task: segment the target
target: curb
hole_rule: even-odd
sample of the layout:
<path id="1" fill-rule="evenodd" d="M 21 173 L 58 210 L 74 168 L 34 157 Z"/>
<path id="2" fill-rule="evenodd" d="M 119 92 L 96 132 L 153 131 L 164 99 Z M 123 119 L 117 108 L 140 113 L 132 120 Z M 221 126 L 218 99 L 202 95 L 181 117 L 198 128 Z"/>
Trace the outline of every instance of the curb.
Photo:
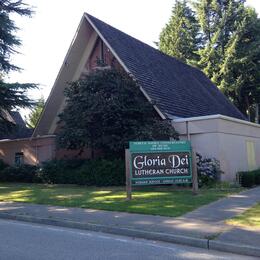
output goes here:
<path id="1" fill-rule="evenodd" d="M 0 218 L 5 219 L 36 223 L 41 224 L 51 225 L 63 227 L 80 229 L 113 234 L 146 239 L 151 240 L 156 240 L 166 242 L 181 244 L 203 248 L 208 250 L 208 240 L 206 239 L 194 238 L 185 236 L 155 232 L 151 232 L 147 231 L 133 229 L 97 224 L 76 222 L 72 221 L 55 219 L 47 218 L 41 218 L 32 216 L 24 215 L 16 215 L 5 213 L 0 213 Z"/>
<path id="2" fill-rule="evenodd" d="M 220 241 L 210 240 L 209 241 L 209 249 L 234 253 L 245 255 L 260 257 L 260 247 L 254 247 L 241 244 L 225 243 Z"/>
<path id="3" fill-rule="evenodd" d="M 33 216 L 23 215 L 16 215 L 0 212 L 0 218 L 5 219 L 21 221 L 63 227 L 100 232 L 133 237 L 141 238 L 149 240 L 154 240 L 171 243 L 180 244 L 196 247 L 212 250 L 220 251 L 251 256 L 255 256 L 260 257 L 260 247 L 253 247 L 240 244 L 224 243 L 224 242 L 206 239 L 200 238 L 196 238 L 185 236 L 180 235 L 168 234 L 157 232 L 152 232 L 127 228 L 88 223 L 84 223 L 65 220 L 46 218 L 41 218 Z"/>

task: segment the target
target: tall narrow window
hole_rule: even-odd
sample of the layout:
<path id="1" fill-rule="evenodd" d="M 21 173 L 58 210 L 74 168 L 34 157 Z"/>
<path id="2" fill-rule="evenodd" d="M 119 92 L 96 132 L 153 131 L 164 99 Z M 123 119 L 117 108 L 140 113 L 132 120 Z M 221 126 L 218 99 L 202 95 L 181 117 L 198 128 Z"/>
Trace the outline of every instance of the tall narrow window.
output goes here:
<path id="1" fill-rule="evenodd" d="M 25 164 L 24 163 L 24 156 L 23 152 L 19 152 L 15 153 L 15 165 L 18 166 Z"/>

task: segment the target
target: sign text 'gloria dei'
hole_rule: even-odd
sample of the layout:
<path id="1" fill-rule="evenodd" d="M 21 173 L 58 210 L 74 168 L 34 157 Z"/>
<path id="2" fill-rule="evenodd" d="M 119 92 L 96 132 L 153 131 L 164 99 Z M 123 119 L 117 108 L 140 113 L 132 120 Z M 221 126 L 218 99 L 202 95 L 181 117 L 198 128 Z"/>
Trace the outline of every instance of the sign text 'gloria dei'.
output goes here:
<path id="1" fill-rule="evenodd" d="M 145 154 L 147 155 L 141 154 L 132 154 L 132 160 L 133 164 L 132 171 L 132 177 L 136 178 L 140 178 L 150 176 L 166 177 L 173 176 L 178 176 L 189 175 L 190 164 L 189 163 L 189 155 L 186 151 L 186 153 L 165 153 L 161 154 L 157 153 Z"/>

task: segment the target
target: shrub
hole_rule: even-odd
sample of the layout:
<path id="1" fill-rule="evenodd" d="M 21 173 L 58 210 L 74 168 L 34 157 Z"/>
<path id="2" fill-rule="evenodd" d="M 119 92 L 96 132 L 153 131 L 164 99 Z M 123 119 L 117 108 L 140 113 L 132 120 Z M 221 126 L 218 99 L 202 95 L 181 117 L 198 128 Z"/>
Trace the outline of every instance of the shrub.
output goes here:
<path id="1" fill-rule="evenodd" d="M 95 181 L 95 185 L 98 186 L 117 186 L 124 185 L 125 183 L 125 166 L 124 161 L 120 160 L 115 160 L 111 161 L 107 160 L 97 160 L 92 166 L 93 172 L 93 176 Z"/>
<path id="2" fill-rule="evenodd" d="M 16 166 L 9 166 L 4 169 L 0 172 L 0 181 L 5 182 L 25 182 L 30 183 L 34 182 L 35 177 L 37 172 L 37 167 L 32 165 L 28 165 L 24 164 L 26 165 Z"/>
<path id="3" fill-rule="evenodd" d="M 259 169 L 255 171 L 255 183 L 256 185 L 260 185 L 260 169 Z"/>
<path id="4" fill-rule="evenodd" d="M 238 173 L 239 177 L 239 181 L 242 187 L 246 187 L 249 188 L 255 185 L 255 176 L 254 172 L 250 171 L 243 171 L 245 172 L 240 172 Z"/>
<path id="5" fill-rule="evenodd" d="M 199 154 L 197 154 L 197 165 L 198 177 L 198 181 L 199 187 L 206 186 L 211 186 L 215 184 L 216 182 L 220 180 L 220 176 L 223 172 L 221 171 L 219 162 L 217 159 L 213 158 L 204 158 Z"/>
<path id="6" fill-rule="evenodd" d="M 44 163 L 37 173 L 38 182 L 40 180 L 45 183 L 64 184 L 93 185 L 98 186 L 111 186 L 124 185 L 125 181 L 124 161 L 120 160 L 59 160 L 55 160 Z"/>
<path id="7" fill-rule="evenodd" d="M 75 184 L 82 185 L 89 185 L 87 186 L 95 185 L 96 183 L 92 168 L 95 167 L 95 166 L 93 161 L 90 160 L 86 162 L 78 169 L 77 169 L 75 181 Z"/>
<path id="8" fill-rule="evenodd" d="M 241 186 L 250 188 L 251 187 L 255 185 L 260 185 L 260 169 L 256 169 L 258 170 L 248 171 L 246 171 L 238 172 L 238 176 L 239 182 L 241 185 Z"/>
<path id="9" fill-rule="evenodd" d="M 123 160 L 53 160 L 44 163 L 39 167 L 30 165 L 12 166 L 5 166 L 3 170 L 0 171 L 0 181 L 5 182 L 25 182 L 64 184 L 94 185 L 99 186 L 110 186 L 125 185 L 125 168 Z M 0 164 L 0 170 L 1 168 L 1 162 Z"/>
<path id="10" fill-rule="evenodd" d="M 38 171 L 38 172 L 37 176 L 40 181 L 45 183 L 66 184 L 75 184 L 77 179 L 76 174 L 76 170 L 85 162 L 82 160 L 52 160 L 50 161 L 44 162 L 42 166 Z"/>
<path id="11" fill-rule="evenodd" d="M 1 158 L 0 161 L 0 172 L 6 168 L 8 167 L 8 163 L 7 165 Z"/>

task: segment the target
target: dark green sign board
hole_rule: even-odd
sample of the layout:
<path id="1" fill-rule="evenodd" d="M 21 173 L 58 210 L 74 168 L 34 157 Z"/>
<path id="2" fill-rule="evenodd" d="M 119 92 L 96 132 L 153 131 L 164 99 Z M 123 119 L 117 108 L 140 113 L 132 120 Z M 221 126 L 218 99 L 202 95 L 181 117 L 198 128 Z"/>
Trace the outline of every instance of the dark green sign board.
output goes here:
<path id="1" fill-rule="evenodd" d="M 192 183 L 192 163 L 191 146 L 189 141 L 141 141 L 139 142 L 130 142 L 130 146 L 129 150 L 130 154 L 130 176 L 132 185 L 147 185 L 170 184 Z"/>

